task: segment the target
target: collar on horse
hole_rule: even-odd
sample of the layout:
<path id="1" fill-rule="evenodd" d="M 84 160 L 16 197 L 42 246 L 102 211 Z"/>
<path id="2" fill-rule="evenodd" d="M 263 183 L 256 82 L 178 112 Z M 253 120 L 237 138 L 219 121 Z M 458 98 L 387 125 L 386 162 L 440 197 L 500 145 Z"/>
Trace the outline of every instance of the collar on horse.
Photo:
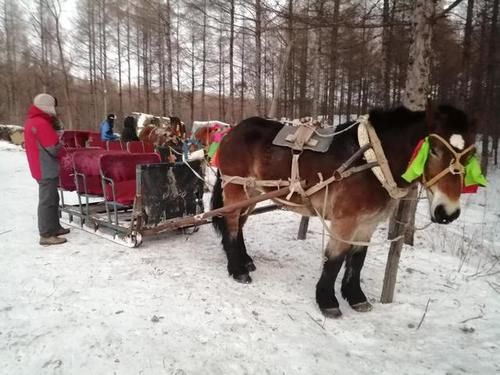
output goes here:
<path id="1" fill-rule="evenodd" d="M 405 188 L 398 187 L 394 179 L 380 141 L 374 129 L 369 120 L 369 115 L 364 115 L 359 118 L 358 135 L 358 140 L 360 147 L 371 145 L 364 153 L 365 160 L 369 163 L 372 162 L 377 163 L 371 169 L 374 174 L 393 199 L 399 199 L 407 195 L 409 190 Z"/>

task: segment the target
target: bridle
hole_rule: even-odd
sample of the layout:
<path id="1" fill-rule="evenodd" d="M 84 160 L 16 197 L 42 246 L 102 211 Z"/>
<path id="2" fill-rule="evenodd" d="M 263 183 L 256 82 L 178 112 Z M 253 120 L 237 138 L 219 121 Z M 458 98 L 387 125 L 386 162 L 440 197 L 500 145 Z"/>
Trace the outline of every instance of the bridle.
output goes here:
<path id="1" fill-rule="evenodd" d="M 427 181 L 424 171 L 423 176 L 423 181 L 424 187 L 428 189 L 449 173 L 453 175 L 460 175 L 461 179 L 461 185 L 463 185 L 463 181 L 465 173 L 465 168 L 460 159 L 466 154 L 475 148 L 475 145 L 471 145 L 464 150 L 460 152 L 456 152 L 447 140 L 435 133 L 432 133 L 428 136 L 438 140 L 452 153 L 453 157 L 450 162 L 450 165 L 439 173 Z"/>

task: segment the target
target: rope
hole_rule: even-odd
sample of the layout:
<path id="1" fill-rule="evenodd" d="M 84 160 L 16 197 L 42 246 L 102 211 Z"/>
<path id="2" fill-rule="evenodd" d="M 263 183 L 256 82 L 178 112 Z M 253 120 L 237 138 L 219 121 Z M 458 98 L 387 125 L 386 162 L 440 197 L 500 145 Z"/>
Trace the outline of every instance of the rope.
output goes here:
<path id="1" fill-rule="evenodd" d="M 321 134 L 316 128 L 314 132 L 318 137 L 323 138 L 328 138 L 333 137 L 339 134 L 346 132 L 352 128 L 356 126 L 360 123 L 359 121 L 355 121 L 355 122 L 344 129 L 337 131 L 336 130 L 332 133 L 328 134 Z"/>
<path id="2" fill-rule="evenodd" d="M 397 237 L 380 242 L 353 241 L 343 239 L 332 234 L 331 230 L 325 220 L 319 212 L 315 207 L 313 207 L 323 226 L 324 230 L 328 233 L 329 237 L 337 241 L 345 243 L 356 246 L 379 246 L 384 245 L 388 242 L 394 242 L 402 239 L 405 235 L 401 235 Z"/>

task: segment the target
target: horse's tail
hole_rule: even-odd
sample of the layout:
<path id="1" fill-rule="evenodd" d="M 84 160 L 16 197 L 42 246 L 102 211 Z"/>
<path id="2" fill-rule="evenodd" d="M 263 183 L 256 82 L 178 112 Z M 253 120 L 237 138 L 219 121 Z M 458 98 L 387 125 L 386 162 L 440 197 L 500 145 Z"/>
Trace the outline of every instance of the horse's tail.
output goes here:
<path id="1" fill-rule="evenodd" d="M 219 171 L 217 171 L 217 179 L 213 189 L 211 200 L 211 210 L 217 209 L 223 207 L 223 196 L 222 181 L 221 176 Z M 223 235 L 226 230 L 226 222 L 223 216 L 222 217 L 214 216 L 212 220 L 212 224 L 215 230 L 219 235 Z"/>

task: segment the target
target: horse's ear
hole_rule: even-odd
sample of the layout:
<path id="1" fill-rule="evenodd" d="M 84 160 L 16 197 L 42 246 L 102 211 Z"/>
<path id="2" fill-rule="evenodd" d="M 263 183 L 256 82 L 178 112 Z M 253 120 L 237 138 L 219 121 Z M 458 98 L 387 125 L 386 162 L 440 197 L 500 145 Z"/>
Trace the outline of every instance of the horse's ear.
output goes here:
<path id="1" fill-rule="evenodd" d="M 478 124 L 479 122 L 477 118 L 475 117 L 470 117 L 468 120 L 468 128 L 470 133 L 472 134 L 476 134 L 478 129 Z"/>

